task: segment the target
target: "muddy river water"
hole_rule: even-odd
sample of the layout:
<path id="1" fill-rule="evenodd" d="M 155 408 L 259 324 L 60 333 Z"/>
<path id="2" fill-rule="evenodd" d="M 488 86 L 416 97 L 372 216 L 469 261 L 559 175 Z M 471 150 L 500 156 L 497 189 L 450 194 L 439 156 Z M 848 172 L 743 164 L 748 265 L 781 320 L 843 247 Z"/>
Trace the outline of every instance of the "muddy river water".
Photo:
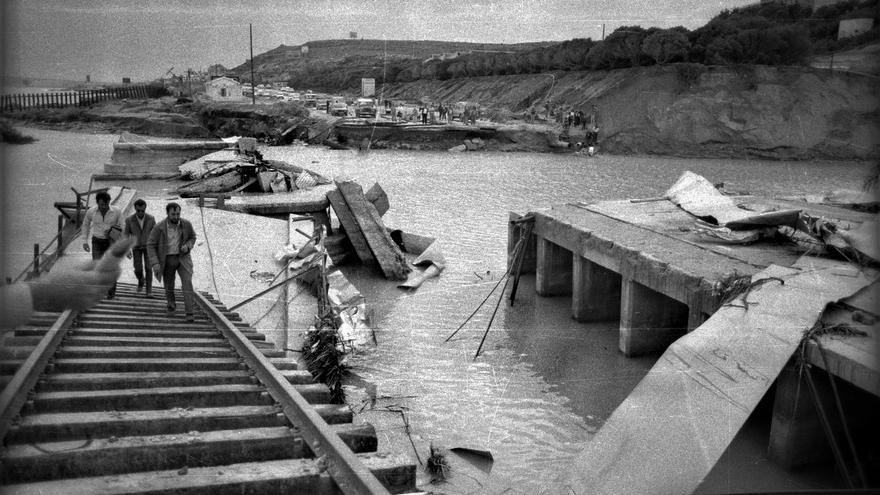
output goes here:
<path id="1" fill-rule="evenodd" d="M 514 307 L 501 303 L 480 358 L 472 359 L 498 298 L 493 298 L 451 342 L 443 340 L 461 324 L 496 283 L 505 270 L 508 211 L 523 212 L 565 202 L 659 196 L 686 169 L 725 184 L 725 189 L 774 196 L 813 194 L 838 188 L 859 188 L 871 165 L 863 163 L 823 162 L 774 162 L 750 160 L 564 155 L 512 153 L 464 153 L 391 151 L 349 152 L 308 145 L 265 149 L 265 158 L 284 160 L 328 175 L 354 178 L 366 187 L 378 181 L 389 195 L 391 207 L 384 219 L 389 226 L 438 238 L 447 261 L 446 271 L 414 293 L 402 292 L 370 270 L 354 267 L 345 268 L 350 280 L 367 296 L 378 345 L 349 359 L 353 373 L 347 390 L 350 404 L 378 429 L 381 448 L 399 451 L 424 461 L 430 444 L 447 447 L 468 446 L 491 451 L 496 461 L 488 474 L 452 457 L 454 470 L 448 483 L 421 488 L 453 493 L 560 493 L 564 489 L 553 482 L 652 365 L 656 357 L 628 359 L 617 351 L 617 322 L 581 324 L 571 320 L 568 297 L 542 298 L 535 296 L 533 276 L 523 279 Z M 70 186 L 85 190 L 91 173 L 98 172 L 109 158 L 115 136 L 26 129 L 39 142 L 4 148 L 3 215 L 4 276 L 14 276 L 29 259 L 33 242 L 50 240 L 56 229 L 52 201 L 71 199 Z M 753 446 L 746 438 L 725 456 L 699 490 L 706 492 L 823 487 L 826 480 L 782 472 L 765 458 L 759 439 Z M 371 402 L 366 390 L 373 390 L 377 401 Z"/>

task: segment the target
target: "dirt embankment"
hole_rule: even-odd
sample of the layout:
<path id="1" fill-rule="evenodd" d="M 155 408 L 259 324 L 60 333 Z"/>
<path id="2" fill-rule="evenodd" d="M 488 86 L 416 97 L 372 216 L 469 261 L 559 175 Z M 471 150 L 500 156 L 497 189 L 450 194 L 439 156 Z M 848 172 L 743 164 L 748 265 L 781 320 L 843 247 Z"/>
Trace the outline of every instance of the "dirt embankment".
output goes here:
<path id="1" fill-rule="evenodd" d="M 880 112 L 876 90 L 877 79 L 869 76 L 807 68 L 747 67 L 736 68 L 695 66 L 683 64 L 662 67 L 512 76 L 497 76 L 441 81 L 423 81 L 385 86 L 384 93 L 387 98 L 414 100 L 424 98 L 442 102 L 472 101 L 489 108 L 491 113 L 504 117 L 524 116 L 533 107 L 544 117 L 549 103 L 555 114 L 580 109 L 587 110 L 592 103 L 598 104 L 601 127 L 600 146 L 603 152 L 625 154 L 638 153 L 712 157 L 725 156 L 752 156 L 776 159 L 870 159 L 880 157 Z"/>
<path id="2" fill-rule="evenodd" d="M 300 125 L 307 127 L 327 127 L 322 123 L 309 117 L 308 111 L 297 105 L 281 103 L 262 105 L 213 103 L 197 101 L 177 102 L 176 98 L 167 97 L 154 100 L 138 100 L 102 102 L 86 107 L 32 109 L 7 113 L 8 117 L 38 127 L 69 130 L 84 130 L 108 132 L 131 132 L 137 134 L 160 137 L 205 139 L 239 135 L 256 137 L 261 140 L 271 142 L 278 139 L 283 130 Z"/>

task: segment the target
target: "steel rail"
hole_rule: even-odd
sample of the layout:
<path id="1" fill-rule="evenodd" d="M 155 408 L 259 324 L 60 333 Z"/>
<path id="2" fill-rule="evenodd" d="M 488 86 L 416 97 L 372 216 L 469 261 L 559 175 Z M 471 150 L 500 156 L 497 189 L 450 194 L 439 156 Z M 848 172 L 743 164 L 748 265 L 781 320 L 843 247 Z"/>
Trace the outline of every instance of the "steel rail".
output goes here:
<path id="1" fill-rule="evenodd" d="M 14 375 L 12 379 L 0 395 L 0 438 L 5 438 L 16 417 L 27 400 L 29 392 L 35 387 L 49 360 L 55 353 L 59 345 L 65 336 L 78 312 L 70 310 L 65 310 L 50 328 Z"/>
<path id="2" fill-rule="evenodd" d="M 327 462 L 327 468 L 340 490 L 347 495 L 358 494 L 386 494 L 390 493 L 309 404 L 302 396 L 250 341 L 201 293 L 195 292 L 196 300 L 211 320 L 268 390 L 274 399 L 281 405 L 285 415 L 299 431 L 316 457 L 324 456 Z"/>

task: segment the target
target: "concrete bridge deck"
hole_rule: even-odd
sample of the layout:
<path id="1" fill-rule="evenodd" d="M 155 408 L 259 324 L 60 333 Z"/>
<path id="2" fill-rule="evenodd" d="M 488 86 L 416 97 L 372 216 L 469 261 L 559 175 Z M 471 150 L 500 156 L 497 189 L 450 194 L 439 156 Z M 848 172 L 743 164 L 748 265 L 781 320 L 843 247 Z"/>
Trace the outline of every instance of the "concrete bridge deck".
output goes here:
<path id="1" fill-rule="evenodd" d="M 620 350 L 628 356 L 661 352 L 672 341 L 703 323 L 720 305 L 719 283 L 734 275 L 750 276 L 773 264 L 790 267 L 802 254 L 783 244 L 763 242 L 750 245 L 734 245 L 704 242 L 694 230 L 695 218 L 666 199 L 651 199 L 562 204 L 535 213 L 534 237 L 523 263 L 522 273 L 536 272 L 536 290 L 540 296 L 572 295 L 572 318 L 582 322 L 620 320 Z M 781 200 L 767 200 L 759 198 L 740 198 L 755 205 L 783 208 L 801 208 L 809 213 L 837 219 L 843 225 L 857 225 L 870 215 L 840 209 Z M 511 228 L 509 245 L 511 251 L 515 240 Z"/>

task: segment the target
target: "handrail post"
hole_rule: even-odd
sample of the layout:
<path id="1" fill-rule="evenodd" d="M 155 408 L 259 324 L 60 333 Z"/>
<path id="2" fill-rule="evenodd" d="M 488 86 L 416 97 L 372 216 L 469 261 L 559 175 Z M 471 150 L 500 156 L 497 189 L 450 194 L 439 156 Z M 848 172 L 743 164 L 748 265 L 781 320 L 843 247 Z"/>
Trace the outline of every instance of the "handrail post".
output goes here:
<path id="1" fill-rule="evenodd" d="M 36 277 L 39 273 L 39 263 L 40 251 L 39 244 L 36 242 L 33 246 L 33 251 L 34 255 L 33 262 L 33 272 Z"/>
<path id="2" fill-rule="evenodd" d="M 63 236 L 62 234 L 64 219 L 63 215 L 58 215 L 57 224 L 58 239 L 58 243 L 56 251 L 57 255 L 56 257 L 59 258 L 64 254 L 63 251 L 64 248 L 63 243 Z"/>
<path id="3" fill-rule="evenodd" d="M 71 189 L 75 194 L 76 206 L 76 212 L 74 220 L 77 225 L 81 225 L 80 219 L 81 207 L 81 195 L 72 186 Z"/>

